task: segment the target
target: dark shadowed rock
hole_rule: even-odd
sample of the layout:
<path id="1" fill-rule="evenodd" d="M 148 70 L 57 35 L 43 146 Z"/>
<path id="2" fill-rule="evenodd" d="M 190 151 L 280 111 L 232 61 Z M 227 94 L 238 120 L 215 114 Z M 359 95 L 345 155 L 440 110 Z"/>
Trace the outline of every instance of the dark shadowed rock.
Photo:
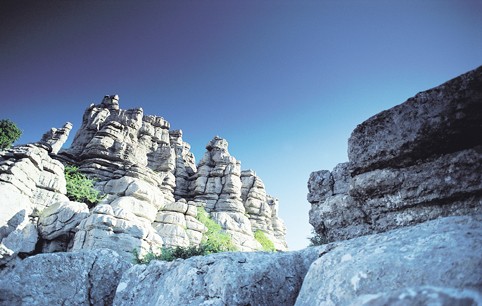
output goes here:
<path id="1" fill-rule="evenodd" d="M 451 80 L 435 88 L 422 92 L 411 98 L 404 103 L 382 112 L 372 117 L 361 124 L 353 131 L 348 143 L 348 153 L 354 174 L 366 172 L 374 169 L 391 167 L 398 168 L 414 164 L 421 160 L 474 147 L 481 144 L 482 122 L 482 66 L 476 69 Z"/>

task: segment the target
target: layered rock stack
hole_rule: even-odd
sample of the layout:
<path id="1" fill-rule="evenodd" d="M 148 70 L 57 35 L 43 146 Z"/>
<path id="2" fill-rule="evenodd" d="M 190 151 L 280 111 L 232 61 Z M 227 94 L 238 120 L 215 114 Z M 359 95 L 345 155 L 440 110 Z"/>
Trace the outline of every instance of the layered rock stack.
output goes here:
<path id="1" fill-rule="evenodd" d="M 275 235 L 272 223 L 281 225 L 280 232 L 284 233 L 285 229 L 277 215 L 272 213 L 262 181 L 255 189 L 246 174 L 252 171 L 241 171 L 240 162 L 229 154 L 227 141 L 217 136 L 206 145 L 207 151 L 198 166 L 198 171 L 195 175 L 192 186 L 195 201 L 206 203 L 206 209 L 217 222 L 221 224 L 224 229 L 231 234 L 236 245 L 242 250 L 256 250 L 262 247 L 255 239 L 253 233 L 257 230 L 263 230 L 272 240 L 280 250 L 287 250 L 285 239 Z"/>
<path id="2" fill-rule="evenodd" d="M 37 225 L 39 217 L 46 208 L 58 203 L 69 203 L 66 193 L 66 184 L 63 164 L 48 155 L 52 147 L 41 144 L 31 144 L 14 147 L 0 152 L 0 266 L 14 259 L 19 255 L 25 256 L 35 251 L 39 236 L 43 236 L 43 231 L 38 232 Z M 52 239 L 52 235 L 47 238 Z"/>
<path id="3" fill-rule="evenodd" d="M 416 224 L 441 217 L 455 215 L 474 215 L 482 212 L 482 67 L 432 89 L 418 94 L 404 103 L 376 115 L 359 125 L 353 132 L 348 143 L 349 162 L 337 165 L 331 172 L 324 170 L 312 173 L 308 182 L 308 200 L 312 205 L 310 212 L 310 221 L 318 234 L 330 241 L 342 240 Z"/>
<path id="4" fill-rule="evenodd" d="M 73 125 L 67 122 L 62 128 L 49 130 L 38 143 L 15 147 L 0 153 L 0 191 L 6 204 L 1 206 L 0 241 L 0 265 L 21 254 L 107 248 L 115 250 L 124 257 L 130 258 L 134 249 L 142 253 L 157 252 L 163 247 L 199 245 L 206 229 L 204 225 L 196 219 L 199 207 L 204 207 L 219 224 L 232 236 L 235 246 L 244 251 L 260 250 L 262 246 L 254 239 L 254 230 L 263 230 L 273 241 L 278 249 L 286 250 L 284 225 L 277 215 L 277 204 L 268 201 L 264 186 L 260 186 L 263 204 L 257 204 L 257 210 L 244 208 L 253 200 L 241 199 L 242 188 L 240 163 L 227 152 L 227 140 L 216 137 L 209 143 L 205 156 L 197 167 L 189 144 L 183 141 L 181 130 L 170 130 L 170 124 L 162 117 L 144 115 L 142 108 L 126 110 L 120 108 L 118 95 L 104 96 L 100 105 L 91 104 L 84 113 L 81 127 L 77 132 L 70 148 L 59 152 L 69 135 Z M 64 175 L 64 164 L 77 166 L 80 172 L 95 180 L 95 186 L 104 196 L 101 202 L 89 210 L 86 204 L 69 201 L 66 195 L 66 183 Z"/>

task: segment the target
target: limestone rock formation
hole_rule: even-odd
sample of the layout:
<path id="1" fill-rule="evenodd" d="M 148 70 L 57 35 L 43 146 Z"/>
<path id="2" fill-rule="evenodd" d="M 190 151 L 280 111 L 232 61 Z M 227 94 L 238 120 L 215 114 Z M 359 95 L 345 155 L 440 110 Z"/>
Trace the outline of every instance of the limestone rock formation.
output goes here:
<path id="1" fill-rule="evenodd" d="M 99 246 L 113 248 L 125 257 L 135 248 L 140 248 L 141 253 L 154 251 L 162 246 L 186 246 L 199 244 L 206 228 L 196 220 L 197 206 L 203 206 L 211 215 L 233 237 L 234 243 L 240 250 L 251 251 L 261 249 L 261 245 L 254 239 L 253 230 L 262 229 L 280 250 L 286 250 L 284 223 L 277 216 L 277 201 L 263 194 L 263 209 L 259 209 L 251 215 L 246 212 L 245 205 L 241 198 L 241 174 L 240 163 L 227 152 L 227 140 L 215 138 L 208 144 L 206 154 L 197 167 L 189 144 L 183 141 L 181 129 L 170 131 L 170 125 L 163 117 L 145 116 L 142 109 L 123 110 L 119 107 L 119 96 L 105 96 L 99 105 L 92 104 L 85 112 L 82 124 L 69 149 L 59 152 L 57 159 L 77 165 L 82 173 L 97 180 L 95 187 L 107 196 L 100 204 L 110 205 L 112 209 L 105 207 L 91 212 L 91 216 L 79 225 L 73 248 L 78 249 L 95 248 Z M 118 227 L 126 226 L 113 232 L 103 224 L 105 217 Z M 126 238 L 133 233 L 129 228 L 142 226 L 142 233 Z M 122 245 L 116 247 L 114 241 L 118 241 L 117 235 L 122 235 Z M 130 217 L 121 222 L 120 213 Z M 254 223 L 255 229 L 251 227 L 250 215 Z"/>
<path id="2" fill-rule="evenodd" d="M 42 244 L 42 252 L 47 253 L 51 252 L 66 251 L 72 248 L 73 238 L 78 229 L 77 227 L 83 219 L 87 218 L 89 214 L 89 210 L 86 204 L 77 202 L 68 201 L 64 202 L 58 202 L 43 210 L 40 214 L 38 221 L 38 232 L 43 239 Z"/>
<path id="3" fill-rule="evenodd" d="M 233 305 L 293 305 L 295 301 L 304 276 L 310 265 L 318 256 L 324 247 L 306 249 L 302 251 L 281 253 L 222 253 L 171 262 L 154 261 L 147 265 L 137 265 L 126 272 L 118 285 L 113 305 Z"/>
<path id="4" fill-rule="evenodd" d="M 254 171 L 250 170 L 241 171 L 241 181 L 242 185 L 241 192 L 241 197 L 253 231 L 259 230 L 264 232 L 269 239 L 273 242 L 277 250 L 287 250 L 287 246 L 284 238 L 286 234 L 286 229 L 283 221 L 278 216 L 279 203 L 277 199 L 267 194 L 265 188 L 264 184 Z"/>
<path id="5" fill-rule="evenodd" d="M 42 254 L 27 258 L 21 262 L 12 269 L 0 274 L 0 305 L 10 306 L 15 305 L 112 305 L 117 285 L 122 275 L 131 265 L 127 262 L 114 251 L 105 249 L 92 251 Z"/>
<path id="6" fill-rule="evenodd" d="M 50 147 L 40 144 L 31 144 L 14 147 L 0 152 L 0 266 L 4 265 L 17 258 L 18 255 L 24 256 L 34 252 L 39 237 L 37 227 L 37 220 L 40 212 L 58 202 L 70 202 L 66 195 L 66 186 L 63 164 L 49 156 Z"/>
<path id="7" fill-rule="evenodd" d="M 295 305 L 347 305 L 361 297 L 367 298 L 412 287 L 427 286 L 454 288 L 458 290 L 475 290 L 478 294 L 468 294 L 476 300 L 482 287 L 482 257 L 480 251 L 482 247 L 482 215 L 475 216 L 460 216 L 448 217 L 426 222 L 415 226 L 402 228 L 379 234 L 365 236 L 350 240 L 331 244 L 331 249 L 312 264 L 305 278 Z"/>
<path id="8" fill-rule="evenodd" d="M 68 122 L 60 129 L 53 128 L 42 136 L 42 138 L 39 143 L 45 145 L 49 147 L 51 153 L 57 154 L 67 140 L 70 132 L 73 126 L 70 122 Z"/>
<path id="9" fill-rule="evenodd" d="M 308 200 L 312 205 L 310 213 L 310 222 L 318 233 L 329 241 L 351 238 L 423 222 L 443 216 L 475 214 L 482 212 L 482 106 L 482 67 L 469 72 L 430 90 L 418 94 L 404 103 L 376 115 L 361 124 L 353 131 L 348 144 L 349 162 L 337 166 L 331 171 L 318 171 L 311 174 L 308 184 L 309 191 Z"/>

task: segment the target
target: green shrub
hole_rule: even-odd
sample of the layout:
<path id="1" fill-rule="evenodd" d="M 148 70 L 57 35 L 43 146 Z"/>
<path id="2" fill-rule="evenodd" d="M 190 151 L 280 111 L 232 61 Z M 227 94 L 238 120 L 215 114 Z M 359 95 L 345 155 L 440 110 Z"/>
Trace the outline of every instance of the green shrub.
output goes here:
<path id="1" fill-rule="evenodd" d="M 222 252 L 231 251 L 236 251 L 236 248 L 232 242 L 231 236 L 223 230 L 220 225 L 210 218 L 208 214 L 203 207 L 198 207 L 197 219 L 207 227 L 207 231 L 203 236 L 201 244 L 205 250 L 206 254 Z"/>
<path id="2" fill-rule="evenodd" d="M 262 245 L 262 250 L 271 252 L 276 251 L 275 246 L 274 248 L 274 243 L 268 238 L 264 232 L 258 229 L 258 230 L 255 231 L 254 236 L 257 241 Z"/>
<path id="3" fill-rule="evenodd" d="M 313 228 L 312 231 L 312 236 L 307 238 L 310 242 L 309 246 L 317 246 L 325 244 L 329 243 L 328 242 L 327 238 L 317 233 L 316 232 Z"/>
<path id="4" fill-rule="evenodd" d="M 179 247 L 181 246 L 173 247 L 161 248 L 161 253 L 158 255 L 151 252 L 142 257 L 138 254 L 140 253 L 136 250 L 133 251 L 135 263 L 142 264 L 147 264 L 152 260 L 172 261 L 179 258 L 186 259 L 195 256 L 202 256 L 221 252 L 232 251 L 236 251 L 236 248 L 232 242 L 231 236 L 228 233 L 224 232 L 221 226 L 209 217 L 208 213 L 202 207 L 198 207 L 198 212 L 197 219 L 206 226 L 207 230 L 204 234 L 201 242 L 199 246 Z"/>
<path id="5" fill-rule="evenodd" d="M 20 129 L 13 122 L 8 119 L 3 119 L 1 120 L 0 121 L 0 150 L 2 150 L 11 147 L 12 144 L 20 137 L 22 133 Z"/>
<path id="6" fill-rule="evenodd" d="M 94 180 L 89 179 L 83 174 L 79 172 L 77 167 L 73 166 L 65 166 L 65 175 L 67 192 L 67 196 L 70 200 L 80 202 L 86 203 L 88 206 L 90 208 L 94 206 L 104 198 L 98 190 L 94 189 Z"/>

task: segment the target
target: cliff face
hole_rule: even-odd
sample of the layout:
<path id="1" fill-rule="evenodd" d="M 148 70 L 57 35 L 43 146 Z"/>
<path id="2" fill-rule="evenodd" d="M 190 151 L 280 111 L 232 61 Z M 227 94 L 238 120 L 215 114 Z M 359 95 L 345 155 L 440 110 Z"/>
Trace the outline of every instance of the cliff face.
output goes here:
<path id="1" fill-rule="evenodd" d="M 308 200 L 312 205 L 310 212 L 310 221 L 318 234 L 330 241 L 342 240 L 415 224 L 445 216 L 482 213 L 482 66 L 432 89 L 418 94 L 404 103 L 376 115 L 359 125 L 353 132 L 348 142 L 349 162 L 337 165 L 331 172 L 324 170 L 312 173 L 308 182 Z"/>

